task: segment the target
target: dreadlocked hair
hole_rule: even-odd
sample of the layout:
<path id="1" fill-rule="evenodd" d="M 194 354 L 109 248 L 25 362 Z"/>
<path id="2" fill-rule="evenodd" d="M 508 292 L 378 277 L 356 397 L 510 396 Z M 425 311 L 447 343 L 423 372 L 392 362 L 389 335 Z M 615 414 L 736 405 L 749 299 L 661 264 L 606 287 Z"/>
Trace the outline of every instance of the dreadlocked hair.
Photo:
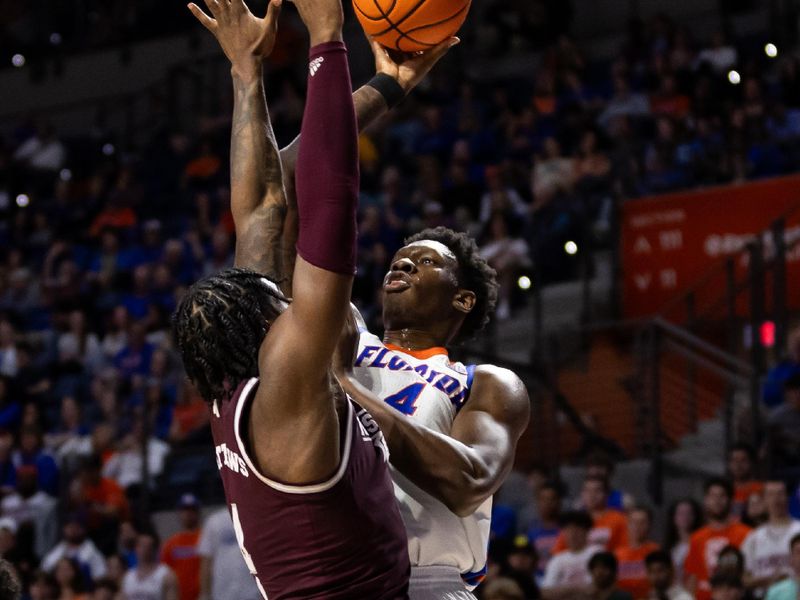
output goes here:
<path id="1" fill-rule="evenodd" d="M 405 245 L 422 241 L 433 241 L 441 243 L 450 249 L 455 256 L 459 267 L 458 272 L 459 286 L 474 293 L 477 298 L 473 310 L 467 315 L 455 341 L 462 342 L 470 340 L 487 325 L 497 303 L 499 286 L 497 282 L 497 272 L 480 256 L 476 241 L 465 233 L 457 232 L 445 227 L 438 227 L 433 229 L 427 229 L 406 239 Z"/>
<path id="2" fill-rule="evenodd" d="M 228 400 L 243 381 L 258 375 L 258 358 L 260 347 L 272 323 L 284 309 L 281 305 L 290 301 L 280 293 L 276 283 L 263 275 L 251 270 L 234 268 L 197 282 L 185 295 L 172 318 L 173 330 L 187 375 L 207 402 Z"/>

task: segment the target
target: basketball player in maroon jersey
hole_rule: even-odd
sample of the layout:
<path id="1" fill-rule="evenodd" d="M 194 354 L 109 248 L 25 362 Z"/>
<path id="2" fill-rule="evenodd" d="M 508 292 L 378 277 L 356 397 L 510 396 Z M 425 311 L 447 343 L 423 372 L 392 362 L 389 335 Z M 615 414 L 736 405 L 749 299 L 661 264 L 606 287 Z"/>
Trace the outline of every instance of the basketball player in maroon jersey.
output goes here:
<path id="1" fill-rule="evenodd" d="M 354 345 L 360 347 L 355 371 L 342 361 L 340 382 L 374 414 L 389 443 L 398 499 L 409 537 L 412 565 L 411 600 L 471 599 L 471 591 L 485 575 L 492 498 L 513 466 L 516 446 L 529 420 L 529 399 L 523 383 L 513 372 L 490 365 L 468 367 L 452 362 L 450 374 L 446 373 L 446 346 L 472 336 L 486 325 L 497 298 L 496 276 L 480 256 L 474 242 L 465 235 L 442 228 L 418 233 L 395 255 L 383 291 L 385 338 L 375 343 L 351 324 L 349 335 L 344 335 L 341 356 L 354 356 Z M 373 42 L 379 76 L 355 94 L 360 127 L 367 127 L 406 95 L 457 40 L 451 39 L 427 54 L 397 62 Z M 270 232 L 275 248 L 282 247 L 284 271 L 275 273 L 291 295 L 292 238 L 297 230 L 293 190 L 288 187 L 285 227 L 275 221 L 260 223 L 265 235 Z M 397 394 L 391 377 L 399 378 L 404 372 L 431 367 L 435 360 L 445 365 L 435 376 L 433 367 L 426 370 L 426 376 L 399 391 L 415 390 L 420 396 Z M 259 164 L 270 164 L 273 158 L 255 138 L 241 139 L 243 156 Z M 298 140 L 280 153 L 285 173 L 294 173 Z M 237 97 L 237 106 L 244 103 L 243 97 Z M 379 401 L 371 391 L 382 394 Z"/>
<path id="2" fill-rule="evenodd" d="M 191 11 L 217 37 L 232 63 L 236 97 L 249 99 L 238 103 L 233 125 L 232 162 L 232 205 L 237 234 L 236 268 L 197 283 L 185 296 L 175 314 L 176 335 L 187 372 L 211 406 L 216 455 L 241 552 L 265 599 L 406 599 L 409 570 L 406 536 L 392 492 L 383 437 L 371 417 L 342 394 L 331 375 L 331 360 L 350 307 L 350 295 L 355 267 L 358 160 L 357 128 L 342 30 L 342 0 L 295 0 L 311 37 L 308 95 L 297 159 L 297 202 L 299 226 L 291 303 L 265 274 L 273 272 L 280 253 L 273 252 L 271 229 L 263 225 L 282 213 L 286 202 L 277 147 L 269 125 L 264 97 L 261 62 L 273 48 L 281 0 L 271 0 L 266 19 L 256 19 L 241 0 L 204 0 L 212 18 L 192 4 Z M 251 140 L 268 160 L 258 165 L 241 154 L 245 138 Z M 258 180 L 258 194 L 243 199 L 243 195 Z"/>

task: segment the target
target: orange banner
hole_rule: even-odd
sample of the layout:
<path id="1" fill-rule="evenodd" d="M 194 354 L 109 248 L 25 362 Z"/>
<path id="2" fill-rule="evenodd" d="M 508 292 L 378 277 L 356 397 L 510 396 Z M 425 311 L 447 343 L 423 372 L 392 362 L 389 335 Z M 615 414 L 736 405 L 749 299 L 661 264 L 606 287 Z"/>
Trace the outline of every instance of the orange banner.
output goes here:
<path id="1" fill-rule="evenodd" d="M 622 211 L 622 260 L 624 283 L 624 312 L 627 317 L 640 317 L 660 313 L 665 305 L 693 286 L 726 256 L 740 253 L 756 236 L 769 228 L 774 220 L 791 211 L 793 215 L 788 219 L 786 236 L 789 241 L 800 238 L 800 212 L 792 210 L 800 201 L 800 176 L 796 175 L 732 186 L 717 187 L 626 202 Z M 800 246 L 787 256 L 787 266 L 790 303 L 800 309 L 800 284 Z M 725 299 L 724 272 L 721 268 L 716 279 L 698 287 L 699 292 L 708 307 L 712 295 Z M 737 265 L 740 281 L 747 266 L 747 260 L 739 260 Z M 764 237 L 767 254 L 771 247 L 771 236 Z"/>

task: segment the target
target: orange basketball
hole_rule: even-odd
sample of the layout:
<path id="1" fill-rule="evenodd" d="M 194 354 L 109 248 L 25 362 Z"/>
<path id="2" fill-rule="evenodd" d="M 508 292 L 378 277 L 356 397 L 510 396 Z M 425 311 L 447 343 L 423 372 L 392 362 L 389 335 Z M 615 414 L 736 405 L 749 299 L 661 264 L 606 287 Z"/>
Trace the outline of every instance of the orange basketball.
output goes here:
<path id="1" fill-rule="evenodd" d="M 455 34 L 463 24 L 470 8 L 471 0 L 353 0 L 355 11 L 366 33 L 387 48 L 404 52 L 414 52 L 430 49 Z"/>

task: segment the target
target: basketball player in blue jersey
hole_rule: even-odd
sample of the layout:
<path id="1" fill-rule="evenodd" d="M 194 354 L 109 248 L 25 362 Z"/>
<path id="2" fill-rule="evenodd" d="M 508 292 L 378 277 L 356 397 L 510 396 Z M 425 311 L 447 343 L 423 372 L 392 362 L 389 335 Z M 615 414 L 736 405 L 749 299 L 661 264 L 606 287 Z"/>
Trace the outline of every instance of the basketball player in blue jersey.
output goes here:
<path id="1" fill-rule="evenodd" d="M 384 284 L 384 339 L 380 339 L 366 331 L 360 318 L 356 335 L 344 335 L 341 356 L 354 356 L 353 363 L 343 364 L 340 379 L 344 388 L 372 412 L 389 442 L 396 496 L 407 531 L 412 569 L 410 592 L 411 600 L 453 600 L 474 598 L 470 592 L 485 575 L 492 499 L 512 467 L 516 446 L 529 418 L 529 400 L 524 385 L 514 373 L 489 365 L 467 367 L 450 361 L 446 349 L 452 343 L 471 337 L 486 325 L 497 298 L 495 274 L 480 257 L 474 241 L 464 235 L 442 228 L 415 235 L 394 257 Z M 403 98 L 457 40 L 453 39 L 426 54 L 398 63 L 373 42 L 379 75 L 354 95 L 360 125 L 363 129 Z M 264 231 L 282 231 L 271 236 L 277 248 L 283 247 L 284 271 L 280 276 L 291 296 L 291 260 L 297 218 L 293 192 L 289 187 L 285 225 L 261 223 Z M 254 138 L 242 142 L 249 160 L 268 165 L 274 158 Z M 285 173 L 293 173 L 299 139 L 280 154 Z M 237 107 L 244 101 L 237 96 Z"/>
<path id="2" fill-rule="evenodd" d="M 244 558 L 265 600 L 303 599 L 348 600 L 402 600 L 407 598 L 409 570 L 406 534 L 393 493 L 385 441 L 371 416 L 345 396 L 332 378 L 332 358 L 350 309 L 350 295 L 355 267 L 358 160 L 357 128 L 345 47 L 342 41 L 342 0 L 294 0 L 311 37 L 308 94 L 297 158 L 297 211 L 299 222 L 292 302 L 285 298 L 270 277 L 281 257 L 273 243 L 281 231 L 285 197 L 278 150 L 270 127 L 263 88 L 262 62 L 274 45 L 280 0 L 271 0 L 266 19 L 257 19 L 240 0 L 204 0 L 211 17 L 194 4 L 189 8 L 217 38 L 231 62 L 237 105 L 233 121 L 231 185 L 236 233 L 236 268 L 196 283 L 182 300 L 174 318 L 176 338 L 188 374 L 210 405 L 217 461 L 238 542 Z M 250 157 L 248 144 L 258 148 L 259 162 Z"/>

